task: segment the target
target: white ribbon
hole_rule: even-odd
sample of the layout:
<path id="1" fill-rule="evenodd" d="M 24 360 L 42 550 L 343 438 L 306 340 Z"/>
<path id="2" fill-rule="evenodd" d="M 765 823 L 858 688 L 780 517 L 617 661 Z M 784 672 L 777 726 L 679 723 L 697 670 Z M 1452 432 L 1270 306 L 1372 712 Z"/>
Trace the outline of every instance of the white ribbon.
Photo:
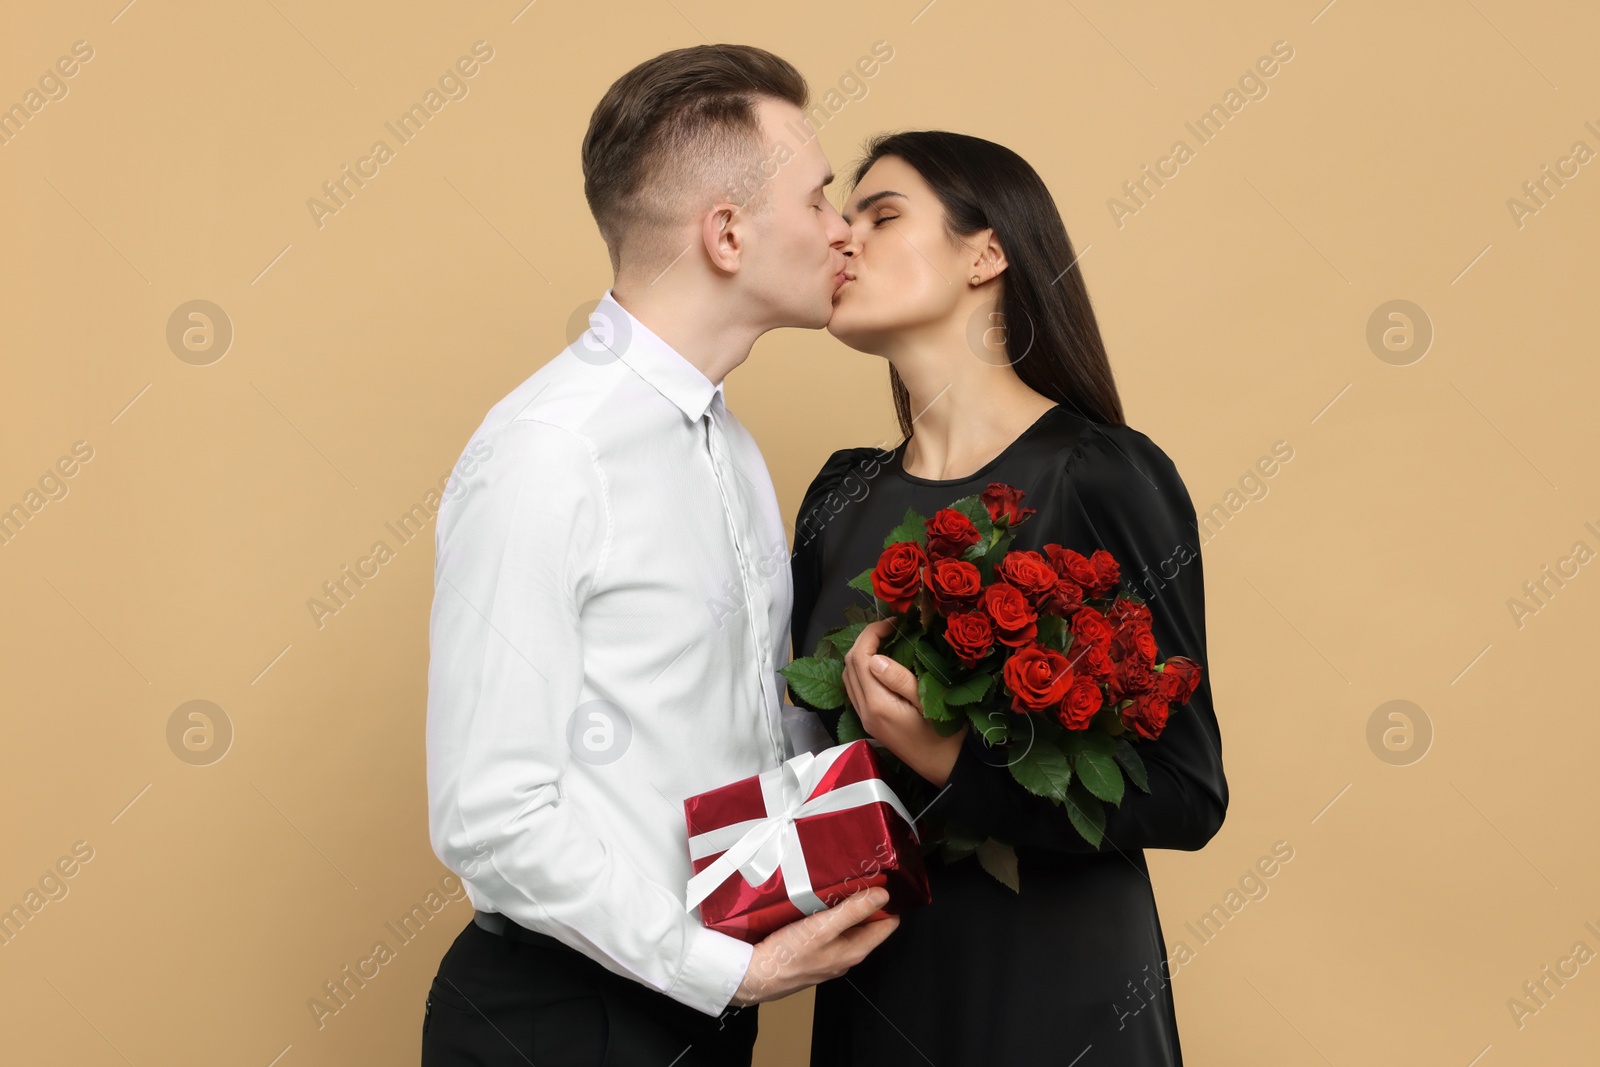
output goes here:
<path id="1" fill-rule="evenodd" d="M 762 884 L 781 868 L 789 900 L 804 914 L 810 915 L 827 907 L 814 893 L 795 822 L 798 818 L 862 806 L 879 801 L 885 802 L 910 826 L 913 838 L 918 840 L 914 822 L 898 797 L 881 778 L 852 782 L 807 800 L 834 763 L 854 744 L 867 743 L 863 740 L 829 748 L 817 753 L 803 752 L 758 776 L 767 815 L 696 834 L 689 839 L 691 860 L 722 853 L 714 862 L 688 880 L 686 910 L 692 910 L 737 870 L 751 886 Z"/>

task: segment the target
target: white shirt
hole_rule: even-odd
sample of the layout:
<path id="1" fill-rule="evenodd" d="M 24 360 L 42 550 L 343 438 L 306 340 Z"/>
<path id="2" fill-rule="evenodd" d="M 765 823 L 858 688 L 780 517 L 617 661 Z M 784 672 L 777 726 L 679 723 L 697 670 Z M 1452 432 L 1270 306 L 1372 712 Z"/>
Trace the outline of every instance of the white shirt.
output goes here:
<path id="1" fill-rule="evenodd" d="M 462 877 L 473 906 L 552 936 L 619 973 L 712 1016 L 726 1008 L 748 969 L 753 946 L 707 927 L 683 905 L 690 874 L 683 799 L 764 771 L 789 756 L 780 666 L 788 661 L 792 589 L 785 529 L 768 472 L 755 440 L 724 406 L 723 390 L 617 303 L 608 289 L 583 336 L 494 405 L 464 450 L 437 517 L 435 591 L 431 615 L 426 746 L 431 845 L 443 863 Z"/>

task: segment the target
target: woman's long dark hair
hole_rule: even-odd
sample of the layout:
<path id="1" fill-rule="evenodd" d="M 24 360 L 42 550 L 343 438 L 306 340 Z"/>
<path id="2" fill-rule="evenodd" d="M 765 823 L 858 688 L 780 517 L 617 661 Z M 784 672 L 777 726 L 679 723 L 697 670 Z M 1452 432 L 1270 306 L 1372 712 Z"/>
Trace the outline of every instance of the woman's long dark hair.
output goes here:
<path id="1" fill-rule="evenodd" d="M 1008 262 L 1002 276 L 1001 312 L 1007 331 L 1009 357 L 1019 378 L 1030 388 L 1094 422 L 1125 425 L 1121 402 L 1090 300 L 1067 232 L 1050 192 L 1034 169 L 1014 151 L 988 140 L 948 131 L 902 131 L 875 136 L 850 176 L 850 189 L 856 187 L 874 162 L 887 155 L 900 158 L 917 171 L 941 201 L 952 241 L 991 226 Z M 896 370 L 890 366 L 891 386 L 899 424 L 907 440 L 914 432 L 909 393 Z M 1029 346 L 1021 357 L 1011 351 L 1010 337 L 1030 324 Z"/>

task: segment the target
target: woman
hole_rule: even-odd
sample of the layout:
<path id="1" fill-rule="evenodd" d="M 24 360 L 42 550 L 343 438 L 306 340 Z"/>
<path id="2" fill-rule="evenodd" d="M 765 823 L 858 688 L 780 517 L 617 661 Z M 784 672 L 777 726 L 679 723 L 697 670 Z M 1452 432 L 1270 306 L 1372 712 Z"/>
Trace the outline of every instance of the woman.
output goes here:
<path id="1" fill-rule="evenodd" d="M 877 561 L 884 535 L 913 507 L 924 516 L 997 482 L 1017 486 L 1036 513 L 1015 529 L 1014 551 L 1057 543 L 1086 554 L 1103 547 L 1121 562 L 1125 585 L 1149 602 L 1160 653 L 1206 663 L 1202 574 L 1194 509 L 1173 463 L 1149 438 L 1128 426 L 1071 244 L 1045 185 L 1026 162 L 998 144 L 949 132 L 906 132 L 876 138 L 852 175 L 844 215 L 853 233 L 829 331 L 853 349 L 886 358 L 904 441 L 893 452 L 854 447 L 834 453 L 810 486 L 797 523 L 792 630 L 796 655 L 807 655 L 861 595 L 846 584 Z M 1021 893 L 1004 886 L 971 856 L 948 864 L 928 855 L 933 903 L 903 915 L 899 929 L 850 973 L 816 987 L 811 1063 L 816 1067 L 860 1064 L 1171 1066 L 1182 1062 L 1165 948 L 1143 849 L 1199 849 L 1218 831 L 1228 803 L 1208 669 L 1190 702 L 1174 710 L 1160 738 L 1140 744 L 1151 793 L 1130 787 L 1119 808 L 1107 808 L 1106 841 L 1098 852 L 1073 829 L 1063 808 L 1025 791 L 1006 768 L 1007 754 L 966 729 L 945 739 L 921 718 L 913 687 L 901 689 L 893 716 L 862 716 L 864 727 L 924 780 L 932 814 L 1016 847 Z M 871 653 L 890 623 L 869 627 L 852 651 L 845 683 L 859 712 L 870 684 Z M 838 710 L 822 717 L 836 738 Z"/>

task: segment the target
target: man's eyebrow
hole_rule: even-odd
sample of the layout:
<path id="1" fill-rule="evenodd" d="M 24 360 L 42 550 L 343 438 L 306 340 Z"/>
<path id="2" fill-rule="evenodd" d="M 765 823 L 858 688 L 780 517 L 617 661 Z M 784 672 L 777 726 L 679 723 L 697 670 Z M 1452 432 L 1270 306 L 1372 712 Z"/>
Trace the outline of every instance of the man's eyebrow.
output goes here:
<path id="1" fill-rule="evenodd" d="M 820 192 L 835 180 L 835 174 L 830 170 L 825 177 L 820 180 L 818 184 L 814 187 L 813 192 Z"/>
<path id="2" fill-rule="evenodd" d="M 859 199 L 855 206 L 857 212 L 864 211 L 875 203 L 885 198 L 896 197 L 908 199 L 904 194 L 891 190 L 883 190 Z M 845 222 L 849 222 L 850 216 L 844 215 Z"/>

